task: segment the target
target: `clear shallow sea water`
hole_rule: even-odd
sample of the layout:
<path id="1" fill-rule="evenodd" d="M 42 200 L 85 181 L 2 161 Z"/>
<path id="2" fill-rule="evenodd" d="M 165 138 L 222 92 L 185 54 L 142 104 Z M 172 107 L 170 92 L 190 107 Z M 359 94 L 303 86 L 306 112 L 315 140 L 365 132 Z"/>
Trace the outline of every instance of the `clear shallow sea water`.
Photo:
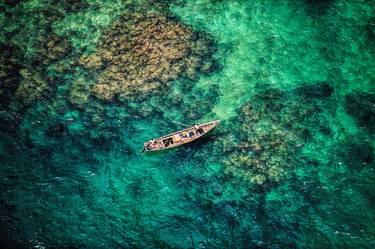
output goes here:
<path id="1" fill-rule="evenodd" d="M 374 146 L 375 116 L 375 8 L 371 1 L 338 0 L 324 1 L 105 1 L 94 0 L 78 1 L 31 0 L 1 2 L 0 61 L 0 187 L 0 248 L 375 248 Z M 219 118 L 223 123 L 209 136 L 186 146 L 160 153 L 140 154 L 143 141 L 183 128 L 180 123 L 190 124 L 208 121 Z"/>

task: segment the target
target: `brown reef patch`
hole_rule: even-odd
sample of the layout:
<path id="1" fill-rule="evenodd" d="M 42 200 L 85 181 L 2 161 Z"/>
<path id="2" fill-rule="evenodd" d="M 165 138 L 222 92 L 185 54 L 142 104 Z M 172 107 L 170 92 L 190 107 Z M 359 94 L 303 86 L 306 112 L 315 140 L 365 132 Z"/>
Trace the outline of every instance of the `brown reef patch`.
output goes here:
<path id="1" fill-rule="evenodd" d="M 61 60 L 68 54 L 71 48 L 70 43 L 65 39 L 54 34 L 52 34 L 47 36 L 44 40 L 40 40 L 35 48 L 37 56 L 35 63 L 38 63 L 36 67 L 33 67 L 29 65 L 25 65 L 20 71 L 21 79 L 20 83 L 14 95 L 26 106 L 39 99 L 44 95 L 48 96 L 48 93 L 56 82 L 57 79 L 48 76 L 47 71 L 45 67 Z M 67 66 L 60 63 L 59 68 L 66 68 Z"/>
<path id="2" fill-rule="evenodd" d="M 304 142 L 300 134 L 300 130 L 284 128 L 285 123 L 280 123 L 279 117 L 272 117 L 269 112 L 265 107 L 259 109 L 251 103 L 247 103 L 241 108 L 238 119 L 241 124 L 239 128 L 240 139 L 231 145 L 226 144 L 226 148 L 230 151 L 226 159 L 223 160 L 224 169 L 224 173 L 247 181 L 254 185 L 263 185 L 266 183 L 275 183 L 284 177 L 286 170 L 292 166 L 291 158 L 298 148 L 298 144 Z"/>
<path id="3" fill-rule="evenodd" d="M 194 80 L 198 71 L 209 72 L 213 65 L 212 58 L 204 59 L 210 51 L 210 41 L 206 36 L 202 36 L 187 26 L 180 23 L 173 18 L 157 14 L 136 13 L 123 15 L 103 34 L 96 50 L 93 54 L 82 56 L 79 61 L 82 66 L 94 72 L 100 71 L 95 84 L 91 88 L 92 93 L 97 97 L 104 100 L 110 100 L 117 96 L 124 98 L 141 98 L 170 85 L 170 82 L 180 77 L 185 76 Z"/>
<path id="4" fill-rule="evenodd" d="M 17 89 L 15 95 L 18 98 L 22 101 L 24 105 L 28 105 L 32 103 L 34 101 L 42 96 L 48 89 L 48 82 L 42 78 L 41 74 L 37 72 L 33 73 L 26 69 L 21 69 L 20 73 L 22 77 L 20 84 Z"/>
<path id="5" fill-rule="evenodd" d="M 63 57 L 65 55 L 64 54 L 68 53 L 71 48 L 69 42 L 65 39 L 59 36 L 54 34 L 51 34 L 46 37 L 40 37 L 40 40 L 38 40 L 38 45 L 36 48 L 37 53 L 39 57 L 39 58 L 44 65 L 48 65 L 53 62 Z"/>
<path id="6" fill-rule="evenodd" d="M 218 160 L 223 166 L 223 170 L 225 175 L 247 182 L 252 186 L 263 190 L 285 179 L 303 160 L 300 153 L 303 146 L 311 140 L 314 134 L 320 133 L 320 136 L 330 136 L 329 127 L 321 113 L 322 101 L 328 100 L 333 91 L 327 84 L 321 82 L 314 85 L 301 87 L 289 92 L 283 92 L 272 88 L 259 93 L 241 107 L 236 117 L 229 121 L 230 127 L 222 127 L 223 136 L 216 140 L 214 152 Z"/>

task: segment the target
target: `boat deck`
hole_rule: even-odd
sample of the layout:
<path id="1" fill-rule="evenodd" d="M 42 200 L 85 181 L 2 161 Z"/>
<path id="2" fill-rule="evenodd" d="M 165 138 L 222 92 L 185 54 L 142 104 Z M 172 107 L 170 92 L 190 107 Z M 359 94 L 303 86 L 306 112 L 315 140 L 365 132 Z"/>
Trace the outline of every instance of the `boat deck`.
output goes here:
<path id="1" fill-rule="evenodd" d="M 176 147 L 193 141 L 203 136 L 209 132 L 213 129 L 219 124 L 220 120 L 216 120 L 211 122 L 203 124 L 193 126 L 189 128 L 172 133 L 149 141 L 144 143 L 144 151 L 157 151 Z"/>

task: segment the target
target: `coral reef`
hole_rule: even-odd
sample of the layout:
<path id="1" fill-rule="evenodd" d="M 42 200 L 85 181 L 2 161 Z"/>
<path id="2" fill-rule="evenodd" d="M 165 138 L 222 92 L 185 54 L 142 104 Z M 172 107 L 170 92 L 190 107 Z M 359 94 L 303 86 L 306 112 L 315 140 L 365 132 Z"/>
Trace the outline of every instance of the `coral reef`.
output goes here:
<path id="1" fill-rule="evenodd" d="M 290 155 L 297 149 L 296 145 L 300 140 L 293 130 L 285 130 L 277 117 L 269 115 L 267 108 L 259 108 L 250 103 L 246 103 L 240 110 L 239 117 L 236 121 L 241 123 L 239 128 L 240 140 L 229 146 L 231 147 L 228 158 L 223 160 L 224 166 L 224 173 L 245 179 L 255 185 L 262 185 L 268 182 L 278 182 L 283 176 L 285 170 L 291 166 Z M 226 150 L 228 150 L 228 144 L 226 144 Z"/>
<path id="2" fill-rule="evenodd" d="M 24 106 L 28 106 L 33 102 L 38 99 L 55 85 L 58 80 L 48 76 L 47 70 L 43 66 L 50 66 L 52 63 L 63 59 L 67 52 L 69 54 L 70 47 L 69 43 L 64 39 L 56 35 L 52 34 L 42 39 L 39 44 L 33 44 L 37 55 L 34 59 L 37 66 L 25 64 L 26 65 L 15 65 L 11 63 L 0 63 L 5 67 L 4 71 L 15 70 L 18 72 L 13 72 L 14 76 L 11 77 L 7 76 L 4 82 L 7 86 L 0 91 L 6 91 L 10 94 L 14 94 L 23 104 Z M 64 65 L 61 62 L 56 72 L 62 72 L 70 65 Z M 9 80 L 13 82 L 13 90 L 5 90 L 11 86 Z M 14 77 L 18 77 L 20 78 L 16 84 Z"/>
<path id="3" fill-rule="evenodd" d="M 67 53 L 68 53 L 71 48 L 69 42 L 65 39 L 59 36 L 54 34 L 51 34 L 46 37 L 40 37 L 40 41 L 39 39 L 36 48 L 37 53 L 39 56 L 38 60 L 40 60 L 42 64 L 47 65 L 61 58 Z"/>
<path id="4" fill-rule="evenodd" d="M 89 89 L 87 81 L 83 78 L 79 78 L 74 80 L 70 89 L 70 93 L 69 98 L 70 102 L 76 105 L 81 107 L 88 102 L 90 93 L 89 94 Z"/>
<path id="5" fill-rule="evenodd" d="M 300 150 L 305 143 L 309 141 L 311 132 L 316 132 L 309 129 L 311 116 L 318 115 L 320 111 L 315 100 L 325 99 L 331 96 L 333 89 L 325 83 L 318 83 L 311 86 L 304 86 L 296 89 L 291 93 L 270 89 L 256 95 L 248 102 L 242 106 L 237 117 L 229 122 L 239 124 L 233 127 L 228 128 L 228 134 L 221 138 L 216 144 L 219 155 L 224 166 L 224 173 L 239 179 L 243 179 L 251 184 L 251 186 L 266 187 L 278 182 L 284 178 L 288 170 L 295 167 L 296 159 Z M 327 129 L 326 124 L 322 123 L 316 124 L 323 131 Z M 235 141 L 230 137 L 236 137 Z M 325 132 L 327 136 L 331 133 Z M 221 154 L 225 155 L 220 157 Z"/>
<path id="6" fill-rule="evenodd" d="M 117 96 L 121 98 L 142 98 L 153 92 L 169 86 L 170 82 L 182 76 L 195 80 L 197 72 L 208 72 L 213 68 L 214 64 L 211 58 L 206 58 L 210 52 L 211 41 L 206 37 L 201 35 L 170 17 L 158 14 L 135 13 L 122 15 L 102 36 L 96 51 L 92 54 L 81 57 L 79 63 L 87 69 L 95 71 L 102 70 L 97 77 L 97 81 L 92 88 L 92 93 L 97 97 L 104 100 L 110 100 Z"/>
<path id="7" fill-rule="evenodd" d="M 1 51 L 5 51 L 4 56 L 5 59 L 1 59 L 1 64 L 5 71 L 12 71 L 12 77 L 5 73 L 3 83 L 8 86 L 1 86 L 1 92 L 7 95 L 8 103 L 12 99 L 12 105 L 20 111 L 23 107 L 27 106 L 44 94 L 49 89 L 56 85 L 58 79 L 52 78 L 56 75 L 49 76 L 48 68 L 51 64 L 59 61 L 65 58 L 71 51 L 71 47 L 68 40 L 51 32 L 53 22 L 63 17 L 62 12 L 49 6 L 32 6 L 25 4 L 18 7 L 25 18 L 18 18 L 14 15 L 10 15 L 10 17 L 4 25 L 7 26 L 4 44 Z M 61 63 L 60 68 L 62 71 L 69 66 Z M 10 9 L 6 10 L 11 13 Z M 17 60 L 17 64 L 13 63 Z"/>
<path id="8" fill-rule="evenodd" d="M 17 97 L 26 105 L 30 104 L 34 101 L 42 96 L 48 89 L 48 84 L 42 77 L 39 72 L 33 73 L 26 69 L 21 69 L 20 73 L 22 77 L 20 84 L 17 89 L 15 95 Z"/>

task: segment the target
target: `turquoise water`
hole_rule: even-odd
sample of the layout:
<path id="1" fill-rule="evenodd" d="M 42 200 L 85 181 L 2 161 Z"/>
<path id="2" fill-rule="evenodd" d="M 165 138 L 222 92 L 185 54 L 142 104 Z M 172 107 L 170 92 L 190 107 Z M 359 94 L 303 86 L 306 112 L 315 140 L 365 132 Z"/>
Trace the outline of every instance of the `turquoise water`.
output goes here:
<path id="1" fill-rule="evenodd" d="M 75 1 L 33 0 L 29 1 L 4 1 L 0 3 L 0 44 L 2 53 L 0 59 L 0 219 L 0 248 L 375 248 L 374 146 L 375 116 L 375 7 L 372 1 L 341 0 L 319 1 L 151 1 L 89 0 Z M 152 154 L 140 154 L 144 141 L 183 128 L 182 124 L 191 124 L 209 121 L 220 118 L 221 125 L 208 136 L 187 146 Z"/>

